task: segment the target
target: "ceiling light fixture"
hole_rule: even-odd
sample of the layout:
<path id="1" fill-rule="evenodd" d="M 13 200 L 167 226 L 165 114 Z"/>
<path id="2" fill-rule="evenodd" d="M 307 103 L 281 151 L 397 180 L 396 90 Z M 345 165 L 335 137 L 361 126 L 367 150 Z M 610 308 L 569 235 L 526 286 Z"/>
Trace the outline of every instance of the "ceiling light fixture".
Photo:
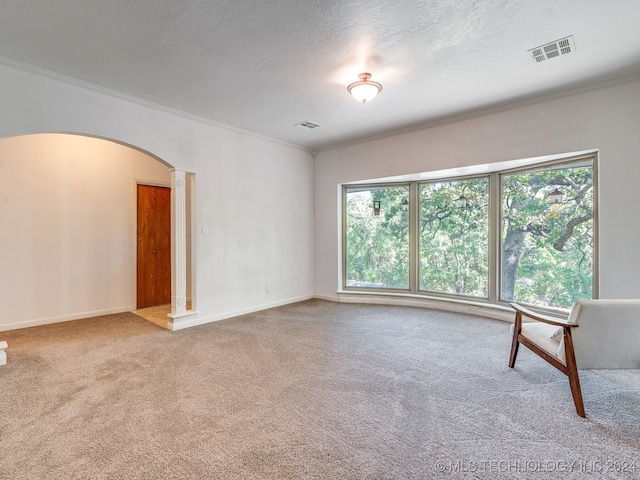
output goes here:
<path id="1" fill-rule="evenodd" d="M 373 99 L 376 95 L 382 91 L 382 86 L 380 83 L 370 80 L 372 74 L 364 72 L 357 76 L 360 80 L 348 85 L 347 90 L 358 101 L 364 103 Z"/>

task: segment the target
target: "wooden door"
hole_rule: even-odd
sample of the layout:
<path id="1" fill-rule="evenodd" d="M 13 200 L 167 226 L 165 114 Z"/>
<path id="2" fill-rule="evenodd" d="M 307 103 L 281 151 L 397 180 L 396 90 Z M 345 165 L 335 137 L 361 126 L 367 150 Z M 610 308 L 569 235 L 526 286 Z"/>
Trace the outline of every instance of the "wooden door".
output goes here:
<path id="1" fill-rule="evenodd" d="M 170 188 L 144 185 L 137 185 L 137 308 L 142 308 L 159 305 L 171 303 L 171 250 L 170 237 L 171 233 L 170 218 Z"/>

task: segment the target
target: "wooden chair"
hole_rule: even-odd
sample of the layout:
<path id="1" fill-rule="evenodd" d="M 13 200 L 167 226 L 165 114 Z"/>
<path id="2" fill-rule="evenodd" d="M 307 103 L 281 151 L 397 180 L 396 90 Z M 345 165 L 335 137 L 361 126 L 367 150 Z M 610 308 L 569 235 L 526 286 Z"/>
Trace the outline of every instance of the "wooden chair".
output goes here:
<path id="1" fill-rule="evenodd" d="M 576 411 L 579 416 L 586 417 L 578 373 L 578 367 L 586 369 L 640 369 L 640 300 L 576 300 L 567 319 L 565 320 L 535 312 L 516 303 L 510 303 L 516 312 L 509 366 L 514 367 L 519 345 L 522 344 L 568 376 Z M 534 322 L 523 322 L 524 316 Z"/>
<path id="2" fill-rule="evenodd" d="M 569 382 L 577 413 L 580 417 L 585 417 L 584 405 L 580 386 L 571 333 L 572 325 L 565 321 L 532 311 L 515 303 L 510 304 L 516 311 L 515 323 L 513 329 L 513 337 L 509 365 L 510 369 L 514 367 L 519 345 L 522 344 L 569 377 Z M 561 361 L 558 352 L 561 347 L 550 344 L 555 342 L 553 334 L 561 330 L 564 337 L 564 352 L 565 362 Z M 525 325 L 523 331 L 523 315 L 538 322 L 542 322 L 542 325 L 535 324 Z M 539 328 L 552 325 L 552 331 L 547 328 Z M 553 351 L 555 346 L 555 353 Z"/>

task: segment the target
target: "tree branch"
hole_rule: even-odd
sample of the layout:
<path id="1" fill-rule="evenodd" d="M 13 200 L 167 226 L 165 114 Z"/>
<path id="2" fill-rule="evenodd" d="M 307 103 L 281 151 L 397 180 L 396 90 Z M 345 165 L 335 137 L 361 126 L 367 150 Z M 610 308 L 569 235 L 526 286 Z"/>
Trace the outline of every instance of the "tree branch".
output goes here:
<path id="1" fill-rule="evenodd" d="M 556 241 L 553 246 L 556 250 L 560 251 L 564 251 L 566 242 L 570 239 L 574 231 L 575 227 L 583 223 L 592 219 L 594 213 L 590 212 L 583 216 L 574 218 L 569 221 L 563 234 Z"/>

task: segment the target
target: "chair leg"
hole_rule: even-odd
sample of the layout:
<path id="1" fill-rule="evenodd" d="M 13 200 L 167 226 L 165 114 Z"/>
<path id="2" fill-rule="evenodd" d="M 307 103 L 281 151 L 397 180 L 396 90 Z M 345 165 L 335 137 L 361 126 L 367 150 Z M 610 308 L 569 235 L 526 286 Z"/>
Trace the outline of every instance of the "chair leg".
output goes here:
<path id="1" fill-rule="evenodd" d="M 565 350 L 569 381 L 570 386 L 577 414 L 583 418 L 586 416 L 584 406 L 579 379 L 577 365 L 574 352 L 571 334 L 569 328 L 565 328 L 565 333 L 564 337 L 565 341 Z"/>
<path id="2" fill-rule="evenodd" d="M 518 337 L 521 332 L 521 324 L 522 320 L 520 311 L 516 313 L 516 318 L 514 326 L 514 330 L 511 350 L 509 363 L 509 367 L 512 368 L 514 367 L 518 350 L 519 344 Z"/>
<path id="3" fill-rule="evenodd" d="M 511 352 L 510 355 L 509 366 L 510 368 L 514 368 L 515 363 L 519 345 L 517 334 L 513 337 Z"/>
<path id="4" fill-rule="evenodd" d="M 577 414 L 581 417 L 586 417 L 579 379 L 577 370 L 573 370 L 568 373 L 570 386 Z"/>

